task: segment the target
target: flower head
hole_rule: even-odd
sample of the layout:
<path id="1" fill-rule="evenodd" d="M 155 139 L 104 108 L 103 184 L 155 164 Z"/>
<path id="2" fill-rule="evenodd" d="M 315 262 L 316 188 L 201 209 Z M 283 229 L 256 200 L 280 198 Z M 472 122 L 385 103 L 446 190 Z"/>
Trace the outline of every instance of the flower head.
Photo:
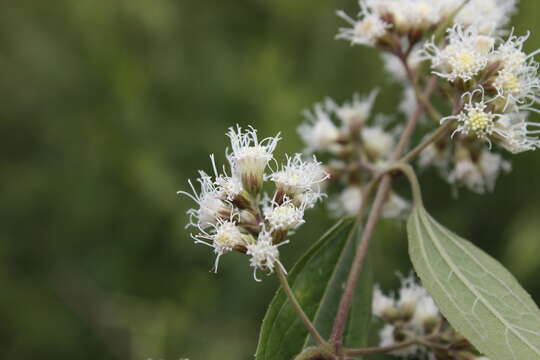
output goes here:
<path id="1" fill-rule="evenodd" d="M 312 202 L 306 202 L 305 193 L 313 194 L 309 198 L 315 201 L 319 199 L 321 195 L 320 186 L 329 176 L 314 156 L 312 160 L 306 161 L 302 159 L 302 154 L 296 154 L 291 157 L 287 157 L 287 162 L 277 171 L 271 174 L 269 178 L 276 184 L 277 192 L 279 198 L 288 197 L 294 204 L 304 202 L 306 207 L 311 207 L 316 203 Z"/>
<path id="2" fill-rule="evenodd" d="M 412 275 L 402 279 L 402 283 L 401 287 L 399 291 L 399 298 L 397 302 L 397 306 L 403 313 L 413 315 L 421 299 L 427 296 L 426 290 L 416 282 L 414 277 Z"/>
<path id="3" fill-rule="evenodd" d="M 491 47 L 486 46 L 486 38 L 480 37 L 476 28 L 472 27 L 464 28 L 460 25 L 456 25 L 449 29 L 447 34 L 448 44 L 441 48 L 432 41 L 425 44 L 425 54 L 427 58 L 431 60 L 432 66 L 434 70 L 434 74 L 447 79 L 452 82 L 459 79 L 465 82 L 470 80 L 474 77 L 487 66 L 490 52 L 493 51 Z"/>
<path id="4" fill-rule="evenodd" d="M 264 229 L 260 234 L 257 241 L 251 244 L 247 245 L 247 250 L 246 254 L 251 257 L 250 260 L 250 266 L 254 268 L 254 278 L 256 281 L 260 281 L 257 277 L 256 271 L 259 270 L 267 271 L 269 274 L 274 272 L 274 270 L 276 263 L 285 274 L 287 272 L 279 260 L 279 252 L 278 247 L 289 242 L 287 241 L 283 242 L 277 245 L 272 244 L 272 235 Z"/>
<path id="5" fill-rule="evenodd" d="M 219 219 L 228 219 L 232 213 L 232 208 L 228 203 L 223 200 L 223 194 L 221 189 L 212 179 L 212 178 L 203 171 L 199 171 L 200 176 L 197 181 L 200 185 L 200 191 L 196 190 L 192 182 L 188 181 L 193 193 L 191 194 L 184 191 L 178 191 L 177 194 L 186 195 L 197 203 L 198 207 L 189 210 L 190 221 L 188 225 L 202 228 L 206 228 L 217 223 Z"/>
<path id="6" fill-rule="evenodd" d="M 379 286 L 375 286 L 373 293 L 372 308 L 372 313 L 376 316 L 380 318 L 391 318 L 395 316 L 397 311 L 396 308 L 395 299 L 392 297 L 384 295 L 381 290 Z"/>
<path id="7" fill-rule="evenodd" d="M 399 331 L 399 329 L 395 326 L 390 324 L 386 324 L 379 332 L 379 336 L 380 340 L 379 345 L 381 347 L 389 347 L 394 346 L 404 341 L 408 340 L 407 335 Z M 409 358 L 413 356 L 417 355 L 420 349 L 418 346 L 414 345 L 413 346 L 409 346 L 402 349 L 399 349 L 389 352 L 389 354 L 399 357 Z"/>
<path id="8" fill-rule="evenodd" d="M 258 193 L 261 189 L 265 170 L 268 164 L 273 158 L 273 152 L 277 144 L 280 139 L 279 134 L 274 137 L 270 137 L 259 141 L 256 130 L 251 127 L 244 131 L 239 125 L 237 128 L 230 128 L 227 134 L 230 138 L 232 151 L 227 154 L 234 175 L 240 179 L 245 189 L 252 193 Z"/>
<path id="9" fill-rule="evenodd" d="M 369 117 L 379 90 L 373 90 L 367 97 L 363 98 L 356 94 L 354 94 L 352 100 L 344 103 L 340 106 L 331 100 L 327 100 L 327 108 L 335 113 L 338 119 L 347 127 L 356 128 L 366 122 Z"/>
<path id="10" fill-rule="evenodd" d="M 368 5 L 366 1 L 360 1 L 361 10 L 359 14 L 359 19 L 355 20 L 349 16 L 343 11 L 338 11 L 337 15 L 342 18 L 351 25 L 351 28 L 340 28 L 339 33 L 336 37 L 339 39 L 349 40 L 353 45 L 361 44 L 363 45 L 374 46 L 378 40 L 387 34 L 387 30 L 392 26 L 380 18 L 380 15 L 372 10 Z"/>
<path id="11" fill-rule="evenodd" d="M 389 133 L 385 132 L 383 128 L 379 126 L 373 127 L 367 127 L 363 128 L 361 134 L 363 143 L 367 153 L 372 159 L 379 160 L 389 155 L 393 149 L 395 145 L 395 140 L 394 136 Z"/>
<path id="12" fill-rule="evenodd" d="M 462 9 L 456 14 L 455 23 L 459 24 L 465 27 L 474 27 L 478 29 L 479 33 L 489 35 L 493 34 L 508 22 L 510 15 L 515 11 L 515 0 L 472 0 Z M 443 4 L 445 2 L 454 3 L 454 9 L 461 5 L 462 1 L 449 0 L 442 0 Z"/>
<path id="13" fill-rule="evenodd" d="M 340 135 L 338 129 L 332 121 L 329 112 L 323 104 L 315 104 L 315 105 L 312 111 L 307 110 L 303 112 L 308 122 L 301 125 L 298 129 L 299 134 L 307 146 L 306 152 L 311 153 L 317 151 L 330 151 L 334 152 L 339 149 L 337 142 Z"/>
<path id="14" fill-rule="evenodd" d="M 480 139 L 486 139 L 489 141 L 488 137 L 496 130 L 494 126 L 496 120 L 500 119 L 502 115 L 494 113 L 488 109 L 488 105 L 484 99 L 484 89 L 478 89 L 476 90 L 465 94 L 464 97 L 468 97 L 468 101 L 465 105 L 463 110 L 460 114 L 443 118 L 441 122 L 451 119 L 455 119 L 458 121 L 459 125 L 454 133 L 460 133 L 464 135 L 475 135 Z M 477 101 L 476 96 L 477 93 L 481 93 L 481 99 Z"/>
<path id="15" fill-rule="evenodd" d="M 264 212 L 265 219 L 268 221 L 271 230 L 285 231 L 295 229 L 304 223 L 305 223 L 304 214 L 306 204 L 304 203 L 300 204 L 300 206 L 296 206 L 288 199 L 286 197 L 284 202 L 280 204 L 272 201 L 271 205 L 266 208 Z"/>
<path id="16" fill-rule="evenodd" d="M 540 124 L 526 120 L 529 114 L 521 112 L 522 113 L 513 113 L 505 115 L 498 121 L 496 125 L 499 130 L 498 132 L 499 136 L 497 140 L 498 144 L 511 153 L 516 154 L 540 148 L 540 139 L 538 138 Z"/>
<path id="17" fill-rule="evenodd" d="M 418 301 L 415 309 L 414 314 L 411 320 L 411 325 L 416 328 L 418 332 L 422 333 L 426 332 L 426 329 L 431 329 L 440 321 L 441 317 L 439 310 L 432 297 L 426 294 Z"/>
<path id="18" fill-rule="evenodd" d="M 499 155 L 484 149 L 478 154 L 473 155 L 469 150 L 460 145 L 456 150 L 455 161 L 455 167 L 448 175 L 448 180 L 450 184 L 463 185 L 472 191 L 481 194 L 487 191 L 493 191 L 497 179 L 500 174 L 511 170 L 510 164 Z"/>
<path id="19" fill-rule="evenodd" d="M 211 156 L 214 177 L 203 171 L 199 171 L 200 191 L 189 181 L 193 193 L 179 191 L 178 193 L 189 197 L 197 203 L 197 207 L 188 211 L 190 218 L 188 226 L 195 226 L 199 232 L 192 236 L 196 243 L 204 244 L 212 248 L 217 255 L 214 268 L 216 272 L 220 257 L 228 252 L 236 251 L 250 256 L 250 263 L 254 270 L 258 269 L 273 272 L 277 263 L 280 267 L 278 246 L 288 243 L 287 237 L 297 228 L 305 223 L 304 216 L 305 210 L 314 206 L 324 195 L 321 191 L 321 183 L 330 176 L 316 159 L 304 161 L 300 154 L 287 158 L 281 169 L 270 174 L 264 173 L 268 164 L 273 158 L 273 152 L 280 137 L 267 138 L 259 141 L 255 129 L 251 128 L 244 130 L 239 127 L 229 129 L 228 135 L 231 140 L 232 150 L 226 152 L 230 167 L 219 172 L 214 156 Z M 277 187 L 272 197 L 263 192 L 263 182 L 271 179 Z"/>
<path id="20" fill-rule="evenodd" d="M 237 248 L 245 249 L 249 242 L 246 240 L 249 236 L 242 233 L 241 230 L 234 221 L 230 220 L 224 221 L 220 219 L 217 224 L 213 225 L 211 230 L 207 231 L 201 228 L 201 233 L 193 237 L 196 243 L 200 243 L 212 247 L 217 255 L 214 267 L 214 271 L 217 272 L 220 257 L 224 254 L 229 252 Z"/>
<path id="21" fill-rule="evenodd" d="M 508 39 L 499 46 L 492 56 L 491 62 L 498 65 L 498 70 L 492 81 L 493 85 L 497 92 L 496 97 L 497 103 L 502 112 L 513 111 L 519 111 L 520 109 L 533 110 L 531 107 L 539 101 L 537 95 L 540 90 L 540 80 L 538 77 L 538 69 L 540 65 L 534 59 L 535 52 L 528 55 L 523 52 L 523 44 L 529 35 L 518 37 L 511 34 Z"/>

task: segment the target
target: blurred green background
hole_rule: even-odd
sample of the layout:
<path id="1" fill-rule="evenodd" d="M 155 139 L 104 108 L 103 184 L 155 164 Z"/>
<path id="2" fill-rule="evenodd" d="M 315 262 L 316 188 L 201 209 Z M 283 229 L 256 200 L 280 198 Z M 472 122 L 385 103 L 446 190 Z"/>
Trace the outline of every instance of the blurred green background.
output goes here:
<path id="1" fill-rule="evenodd" d="M 301 110 L 329 95 L 341 102 L 354 92 L 367 93 L 373 86 L 385 86 L 375 109 L 391 115 L 399 98 L 399 87 L 384 74 L 376 51 L 332 39 L 343 22 L 334 15 L 334 9 L 357 10 L 355 1 L 266 0 L 206 1 L 188 0 L 64 0 L 42 1 L 19 0 L 0 3 L 0 170 L 0 347 L 6 359 L 161 359 L 165 360 L 252 359 L 255 351 L 258 328 L 277 283 L 271 277 L 260 283 L 254 282 L 246 259 L 238 255 L 224 256 L 218 275 L 209 272 L 214 259 L 208 248 L 191 244 L 185 211 L 194 204 L 175 195 L 200 168 L 210 170 L 208 154 L 215 153 L 222 162 L 226 128 L 234 124 L 254 124 L 266 137 L 282 131 L 284 138 L 277 153 L 300 151 L 301 145 L 295 130 L 301 120 Z M 427 205 L 436 218 L 503 261 L 533 295 L 540 302 L 540 228 L 540 152 L 514 157 L 514 171 L 499 181 L 495 193 L 481 196 L 462 191 L 458 199 L 452 197 L 449 187 L 432 172 L 423 174 Z M 388 286 L 396 285 L 395 271 L 409 272 L 403 223 L 383 222 L 373 247 L 377 280 Z M 331 222 L 322 209 L 308 214 L 308 225 L 301 229 L 282 257 L 288 267 Z M 513 22 L 519 35 L 529 29 L 533 32 L 526 49 L 540 48 L 539 1 L 523 0 Z"/>

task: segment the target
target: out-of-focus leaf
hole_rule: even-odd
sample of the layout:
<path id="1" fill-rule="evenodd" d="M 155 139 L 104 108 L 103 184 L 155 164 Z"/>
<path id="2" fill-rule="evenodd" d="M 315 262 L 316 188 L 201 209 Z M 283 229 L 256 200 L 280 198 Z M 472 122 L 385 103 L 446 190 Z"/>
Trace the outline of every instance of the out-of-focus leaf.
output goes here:
<path id="1" fill-rule="evenodd" d="M 411 215 L 408 222 L 409 250 L 415 268 L 425 287 L 435 300 L 441 311 L 451 324 L 482 352 L 494 360 L 517 360 L 526 359 L 531 360 L 540 359 L 540 311 L 529 295 L 516 280 L 501 264 L 468 241 L 454 234 L 436 222 L 421 206 L 417 206 Z"/>
<path id="2" fill-rule="evenodd" d="M 299 302 L 322 336 L 328 338 L 330 334 L 337 309 L 354 255 L 357 237 L 357 233 L 349 236 L 354 227 L 350 220 L 341 220 L 317 241 L 302 257 L 293 268 L 288 277 L 289 282 Z M 283 291 L 279 289 L 271 303 L 263 321 L 256 357 L 257 360 L 276 360 L 291 359 L 305 348 L 314 344 L 303 324 L 289 303 Z M 346 345 L 351 346 L 363 346 L 367 338 L 371 312 L 372 278 L 367 265 L 362 272 L 353 301 L 345 335 Z"/>

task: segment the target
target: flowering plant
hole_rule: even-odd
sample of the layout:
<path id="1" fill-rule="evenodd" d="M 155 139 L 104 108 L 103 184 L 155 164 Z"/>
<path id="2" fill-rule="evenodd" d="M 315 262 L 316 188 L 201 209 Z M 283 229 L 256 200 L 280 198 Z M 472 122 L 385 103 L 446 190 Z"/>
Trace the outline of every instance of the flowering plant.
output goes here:
<path id="1" fill-rule="evenodd" d="M 528 120 L 528 114 L 536 112 L 540 87 L 536 51 L 527 55 L 522 48 L 529 35 L 518 36 L 504 28 L 516 6 L 514 0 L 359 0 L 360 12 L 356 18 L 338 10 L 338 14 L 351 26 L 340 29 L 337 38 L 378 49 L 388 72 L 403 84 L 404 99 L 397 110 L 408 118 L 404 125 L 387 116 L 371 114 L 378 90 L 364 97 L 357 95 L 341 104 L 327 98 L 305 112 L 306 122 L 298 128 L 306 147 L 304 151 L 288 157 L 280 164 L 273 154 L 281 135 L 260 139 L 255 128 L 230 127 L 228 134 L 231 144 L 226 153 L 229 167 L 220 169 L 211 155 L 212 175 L 200 170 L 197 186 L 190 182 L 192 192 L 178 192 L 193 199 L 197 206 L 188 212 L 195 242 L 209 246 L 216 255 L 214 269 L 217 273 L 220 257 L 235 250 L 248 256 L 255 280 L 261 281 L 260 272 L 277 275 L 281 285 L 263 321 L 256 360 L 352 359 L 382 353 L 404 358 L 457 359 L 540 359 L 540 310 L 523 288 L 500 263 L 468 241 L 457 236 L 433 219 L 424 208 L 420 185 L 415 169 L 434 167 L 455 191 L 462 186 L 480 194 L 494 190 L 497 177 L 511 169 L 510 162 L 502 157 L 540 148 L 540 123 Z M 409 252 L 416 274 L 403 279 L 399 293 L 386 295 L 377 285 L 373 287 L 367 259 L 374 230 L 380 217 L 407 220 Z M 295 230 L 306 223 L 305 212 L 324 200 L 337 222 L 291 269 L 280 261 L 280 253 L 293 238 Z M 408 200 L 392 187 L 394 180 L 403 175 L 410 183 L 412 199 Z M 378 346 L 367 346 L 371 327 L 379 325 Z"/>

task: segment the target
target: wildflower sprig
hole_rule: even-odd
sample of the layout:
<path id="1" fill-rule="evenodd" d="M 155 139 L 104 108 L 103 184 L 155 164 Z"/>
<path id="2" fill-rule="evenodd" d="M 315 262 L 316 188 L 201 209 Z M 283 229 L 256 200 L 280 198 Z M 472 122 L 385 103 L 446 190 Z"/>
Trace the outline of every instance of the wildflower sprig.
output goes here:
<path id="1" fill-rule="evenodd" d="M 280 135 L 259 140 L 257 131 L 251 127 L 244 129 L 239 126 L 229 129 L 227 134 L 231 142 L 231 150 L 225 151 L 231 175 L 227 175 L 224 168 L 221 174 L 217 169 L 215 158 L 211 155 L 213 177 L 201 170 L 197 182 L 201 185 L 198 191 L 190 180 L 192 194 L 182 191 L 177 192 L 190 197 L 198 206 L 188 211 L 190 218 L 189 226 L 196 228 L 200 233 L 192 235 L 196 242 L 212 247 L 217 256 L 213 270 L 217 272 L 220 257 L 234 250 L 250 256 L 250 265 L 254 270 L 254 276 L 257 281 L 256 271 L 261 270 L 272 273 L 277 265 L 286 273 L 285 269 L 279 259 L 279 247 L 288 243 L 287 237 L 297 228 L 305 223 L 304 212 L 313 207 L 324 195 L 321 191 L 321 183 L 327 179 L 328 175 L 314 157 L 305 161 L 300 153 L 288 158 L 280 169 L 268 172 L 271 163 L 275 161 L 273 153 L 280 139 Z M 263 188 L 266 181 L 274 182 L 274 192 L 264 193 Z"/>
<path id="2" fill-rule="evenodd" d="M 277 274 L 282 290 L 277 294 L 263 328 L 260 350 L 267 355 L 266 330 L 289 312 L 283 310 L 284 295 L 317 345 L 311 347 L 303 329 L 290 338 L 303 339 L 301 353 L 285 354 L 296 360 L 349 360 L 358 356 L 384 353 L 403 358 L 486 360 L 479 352 L 487 353 L 496 360 L 507 360 L 486 344 L 498 347 L 499 343 L 489 343 L 473 322 L 483 318 L 493 322 L 491 332 L 498 332 L 501 323 L 506 326 L 502 333 L 508 341 L 508 332 L 524 337 L 540 335 L 540 329 L 529 324 L 540 324 L 540 313 L 526 296 L 519 300 L 533 321 L 524 325 L 514 323 L 524 313 L 503 314 L 516 306 L 507 304 L 519 295 L 518 285 L 496 261 L 435 222 L 424 209 L 421 189 L 413 165 L 422 170 L 433 166 L 454 189 L 463 186 L 477 193 L 493 192 L 498 176 L 511 170 L 511 163 L 503 157 L 540 148 L 540 124 L 529 115 L 539 113 L 540 90 L 539 63 L 534 59 L 540 50 L 527 54 L 523 49 L 529 34 L 518 36 L 504 28 L 515 8 L 514 0 L 360 0 L 358 16 L 352 17 L 340 10 L 337 14 L 351 26 L 340 28 L 337 37 L 353 44 L 373 47 L 380 50 L 386 71 L 403 87 L 404 95 L 394 114 L 378 114 L 374 109 L 379 90 L 341 102 L 327 98 L 304 111 L 305 120 L 297 130 L 305 145 L 304 153 L 287 156 L 281 164 L 273 156 L 280 135 L 259 140 L 255 129 L 230 128 L 227 134 L 231 141 L 230 150 L 225 151 L 229 167 L 220 172 L 212 155 L 213 176 L 200 170 L 197 188 L 191 181 L 192 194 L 181 191 L 198 205 L 189 211 L 189 226 L 196 228 L 195 241 L 213 248 L 216 254 L 215 271 L 222 255 L 234 251 L 247 254 L 256 279 L 258 270 Z M 350 316 L 362 272 L 379 218 L 390 218 L 397 221 L 409 216 L 408 231 L 410 256 L 425 288 L 412 275 L 404 279 L 397 294 L 384 294 L 378 285 L 373 291 L 372 312 L 379 321 L 379 347 L 349 348 L 345 342 L 347 327 L 353 326 Z M 305 213 L 326 197 L 329 193 L 328 209 L 333 217 L 354 217 L 343 245 L 357 241 L 354 247 L 340 249 L 354 249 L 346 277 L 335 280 L 337 270 L 343 277 L 344 263 L 334 264 L 328 285 L 322 291 L 310 291 L 302 280 L 298 291 L 288 282 L 286 269 L 280 261 L 280 251 L 298 228 L 306 223 Z M 330 242 L 326 234 L 305 256 L 296 269 L 315 272 L 322 280 L 324 268 L 309 268 Z M 329 313 L 335 313 L 328 340 L 319 331 L 319 314 L 320 308 L 330 304 L 336 305 Z M 394 179 L 404 174 L 411 186 L 412 202 L 393 187 Z M 540 348 L 527 342 L 519 350 L 508 343 L 504 351 L 540 355 Z M 316 315 L 306 313 L 303 302 L 312 308 L 318 302 Z M 480 305 L 496 318 L 477 313 Z M 274 329 L 284 341 L 279 323 Z M 329 302 L 327 296 L 333 290 L 333 300 Z"/>

